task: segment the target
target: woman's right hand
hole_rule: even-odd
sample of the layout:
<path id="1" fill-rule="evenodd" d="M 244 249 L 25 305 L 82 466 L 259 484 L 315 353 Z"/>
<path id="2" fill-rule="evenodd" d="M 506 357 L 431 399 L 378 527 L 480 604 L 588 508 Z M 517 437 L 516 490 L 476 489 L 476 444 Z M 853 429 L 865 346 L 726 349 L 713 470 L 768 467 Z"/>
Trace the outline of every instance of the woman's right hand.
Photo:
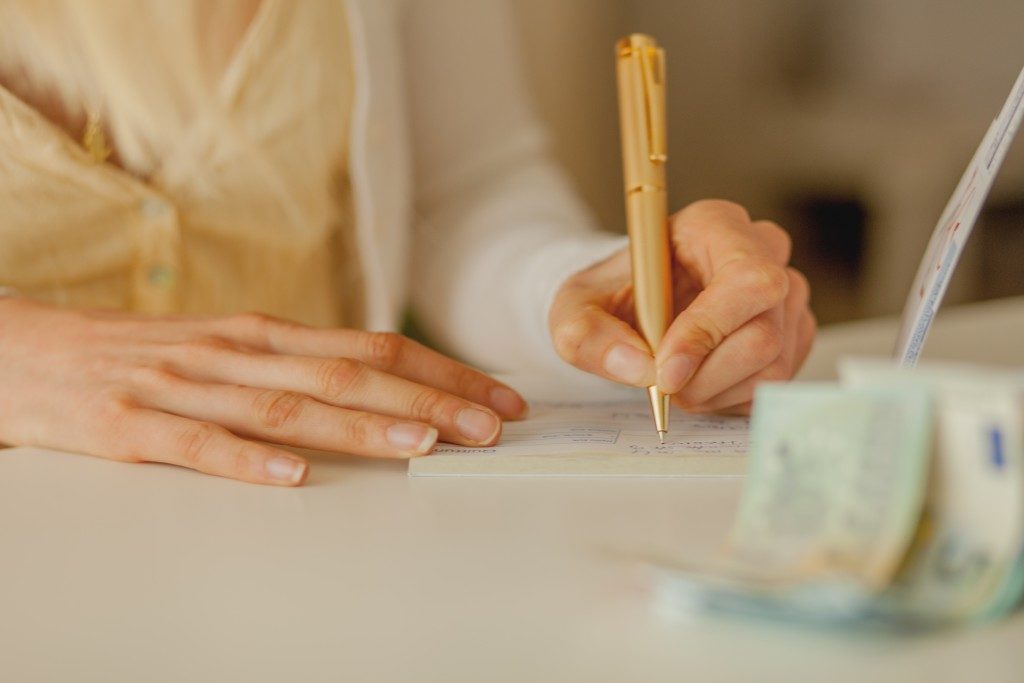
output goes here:
<path id="1" fill-rule="evenodd" d="M 375 457 L 404 458 L 430 453 L 438 439 L 469 446 L 489 446 L 499 439 L 502 419 L 523 418 L 528 406 L 516 392 L 491 378 L 399 335 L 344 329 L 317 329 L 257 314 L 202 318 L 156 318 L 109 312 L 70 311 L 16 298 L 0 299 L 0 443 L 39 446 L 91 454 L 127 462 L 149 461 L 176 464 L 215 475 L 264 484 L 300 485 L 309 471 L 304 459 L 271 443 Z"/>

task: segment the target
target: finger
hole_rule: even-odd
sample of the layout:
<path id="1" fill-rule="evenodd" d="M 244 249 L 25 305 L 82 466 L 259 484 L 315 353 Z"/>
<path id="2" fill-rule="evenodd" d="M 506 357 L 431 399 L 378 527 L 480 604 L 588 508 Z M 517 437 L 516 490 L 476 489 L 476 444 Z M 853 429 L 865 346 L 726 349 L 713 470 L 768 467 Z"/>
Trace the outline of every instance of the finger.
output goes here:
<path id="1" fill-rule="evenodd" d="M 693 375 L 676 394 L 679 404 L 696 407 L 767 368 L 780 359 L 785 344 L 784 311 L 782 307 L 777 307 L 755 317 L 726 338 L 704 361 Z"/>
<path id="2" fill-rule="evenodd" d="M 740 256 L 760 256 L 780 266 L 786 266 L 790 250 L 789 236 L 782 229 L 769 221 L 752 221 L 747 211 L 741 205 L 721 200 L 701 200 L 691 204 L 671 217 L 670 232 L 674 254 L 679 263 L 698 276 L 704 286 L 710 283 L 720 266 Z"/>
<path id="3" fill-rule="evenodd" d="M 655 383 L 655 371 L 654 362 L 648 346 L 635 330 L 624 321 L 614 316 L 596 303 L 587 300 L 584 289 L 562 297 L 557 308 L 552 309 L 550 323 L 552 338 L 556 351 L 561 358 L 575 367 L 620 383 L 637 386 L 649 386 Z"/>
<path id="4" fill-rule="evenodd" d="M 752 400 L 757 385 L 769 381 L 782 381 L 791 379 L 798 367 L 798 353 L 805 353 L 811 342 L 806 337 L 808 316 L 806 307 L 808 287 L 805 280 L 796 271 L 792 271 L 793 282 L 790 294 L 787 298 L 784 318 L 787 324 L 781 334 L 781 350 L 776 358 L 736 384 L 722 388 L 716 393 L 707 387 L 715 387 L 714 378 L 710 376 L 702 379 L 704 394 L 691 393 L 689 384 L 677 396 L 680 405 L 692 412 L 718 412 Z M 724 343 L 714 354 L 724 354 L 727 350 Z M 711 363 L 711 357 L 698 372 L 699 376 Z M 691 384 L 697 383 L 696 376 Z M 720 359 L 714 359 L 718 366 Z"/>
<path id="5" fill-rule="evenodd" d="M 242 439 L 220 426 L 144 408 L 127 408 L 113 426 L 112 437 L 103 452 L 119 460 L 159 462 L 177 465 L 214 475 L 255 483 L 289 486 L 301 485 L 307 477 L 308 465 L 305 460 L 291 453 L 271 446 Z"/>
<path id="6" fill-rule="evenodd" d="M 212 322 L 214 332 L 254 348 L 284 355 L 350 358 L 361 361 L 375 368 L 420 384 L 431 386 L 491 408 L 505 419 L 521 419 L 528 411 L 527 403 L 514 389 L 480 372 L 398 334 L 345 329 L 316 329 L 258 314 L 245 314 Z"/>
<path id="7" fill-rule="evenodd" d="M 766 220 L 760 220 L 750 223 L 750 229 L 754 236 L 764 244 L 770 257 L 781 266 L 786 266 L 789 262 L 792 251 L 792 240 L 788 233 L 780 226 L 772 221 Z"/>
<path id="8" fill-rule="evenodd" d="M 738 416 L 750 416 L 752 411 L 753 401 L 747 401 L 747 402 L 722 409 L 716 412 L 723 415 Z"/>
<path id="9" fill-rule="evenodd" d="M 684 405 L 700 405 L 746 379 L 770 367 L 777 379 L 789 379 L 793 370 L 793 361 L 800 336 L 800 318 L 806 308 L 809 296 L 809 287 L 804 277 L 794 269 L 788 269 L 789 287 L 786 299 L 782 304 L 754 318 L 730 336 L 708 356 L 694 375 L 677 394 Z M 717 403 L 719 407 L 732 405 L 739 400 L 728 403 Z"/>
<path id="10" fill-rule="evenodd" d="M 753 403 L 752 400 L 746 402 L 712 410 L 706 408 L 696 407 L 685 408 L 673 400 L 674 404 L 686 412 L 695 414 L 708 413 L 713 412 L 718 415 L 731 416 L 747 416 L 751 415 Z"/>
<path id="11" fill-rule="evenodd" d="M 676 393 L 690 378 L 707 355 L 727 337 L 751 319 L 779 304 L 786 296 L 788 283 L 783 265 L 789 251 L 788 237 L 773 224 L 764 221 L 752 224 L 746 211 L 738 205 L 718 200 L 706 200 L 692 204 L 672 218 L 672 238 L 677 262 L 697 277 L 703 289 L 671 325 L 656 353 L 659 387 L 667 393 Z"/>
<path id="12" fill-rule="evenodd" d="M 328 405 L 357 411 L 391 416 L 431 425 L 438 430 L 441 440 L 468 446 L 486 446 L 497 442 L 501 432 L 501 418 L 491 409 L 435 388 L 419 384 L 375 369 L 359 361 L 345 358 L 317 358 L 255 353 L 242 353 L 217 349 L 204 349 L 198 353 L 188 347 L 177 347 L 168 352 L 179 354 L 169 369 L 197 382 L 239 385 L 302 394 Z"/>
<path id="13" fill-rule="evenodd" d="M 753 318 L 779 305 L 788 293 L 789 281 L 785 269 L 762 256 L 738 256 L 717 269 L 711 281 L 686 309 L 676 317 L 666 333 L 657 351 L 658 383 L 662 391 L 673 395 L 682 388 L 709 354 L 717 348 L 727 337 Z"/>
<path id="14" fill-rule="evenodd" d="M 140 383 L 145 386 L 145 397 L 137 399 L 147 407 L 172 413 L 184 417 L 218 424 L 239 435 L 287 445 L 373 457 L 406 458 L 425 454 L 433 448 L 438 438 L 437 430 L 427 425 L 374 414 L 328 406 L 300 393 L 286 391 L 214 384 L 202 384 L 156 370 Z"/>
<path id="15" fill-rule="evenodd" d="M 783 381 L 789 377 L 782 362 L 771 365 L 765 369 L 701 403 L 689 403 L 679 398 L 673 397 L 679 407 L 687 412 L 694 413 L 724 412 L 734 406 L 752 402 L 756 387 L 765 382 L 776 382 Z"/>
<path id="16" fill-rule="evenodd" d="M 817 327 L 817 323 L 815 317 L 809 309 L 802 312 L 799 330 L 799 337 L 796 350 L 794 364 L 794 377 L 801 370 L 811 350 L 816 333 Z"/>

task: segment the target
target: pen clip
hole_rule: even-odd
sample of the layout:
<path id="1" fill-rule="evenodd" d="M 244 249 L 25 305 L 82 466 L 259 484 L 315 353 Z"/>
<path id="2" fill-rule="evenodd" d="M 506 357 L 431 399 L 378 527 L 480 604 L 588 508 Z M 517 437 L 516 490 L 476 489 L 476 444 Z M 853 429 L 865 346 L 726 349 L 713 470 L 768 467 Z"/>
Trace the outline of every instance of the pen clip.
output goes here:
<path id="1" fill-rule="evenodd" d="M 665 108 L 665 65 L 664 50 L 654 45 L 641 47 L 636 53 L 640 63 L 641 79 L 644 99 L 645 121 L 647 132 L 649 161 L 656 163 L 666 163 L 667 157 Z"/>

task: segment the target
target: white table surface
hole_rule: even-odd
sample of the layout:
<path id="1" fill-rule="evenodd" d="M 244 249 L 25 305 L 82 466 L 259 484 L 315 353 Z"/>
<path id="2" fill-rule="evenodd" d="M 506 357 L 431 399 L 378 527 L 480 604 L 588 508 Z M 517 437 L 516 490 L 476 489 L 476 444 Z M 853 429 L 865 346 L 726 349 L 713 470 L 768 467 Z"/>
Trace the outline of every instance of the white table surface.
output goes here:
<path id="1" fill-rule="evenodd" d="M 0 452 L 0 681 L 745 681 L 1024 681 L 1024 613 L 986 627 L 938 634 L 894 636 L 818 632 L 719 617 L 681 618 L 663 615 L 650 595 L 650 576 L 640 567 L 616 558 L 625 552 L 697 552 L 715 547 L 728 527 L 742 482 L 710 479 L 407 479 L 403 463 L 317 458 L 308 486 L 294 490 L 246 485 L 160 465 L 125 465 L 74 455 L 15 449 Z M 1024 364 L 1024 299 L 954 311 L 940 319 L 929 353 Z M 893 322 L 872 322 L 826 331 L 808 367 L 810 375 L 825 376 L 843 349 L 888 351 Z"/>

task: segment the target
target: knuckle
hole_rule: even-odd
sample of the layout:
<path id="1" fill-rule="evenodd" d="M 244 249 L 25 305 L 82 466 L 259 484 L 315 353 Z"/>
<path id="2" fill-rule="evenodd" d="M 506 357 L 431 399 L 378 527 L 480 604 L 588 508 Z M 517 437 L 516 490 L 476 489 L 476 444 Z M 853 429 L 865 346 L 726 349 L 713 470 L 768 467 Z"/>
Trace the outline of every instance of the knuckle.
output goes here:
<path id="1" fill-rule="evenodd" d="M 236 345 L 230 340 L 220 336 L 212 335 L 198 338 L 196 344 L 205 349 L 213 351 L 218 351 L 233 350 Z"/>
<path id="2" fill-rule="evenodd" d="M 211 423 L 201 422 L 184 429 L 178 438 L 177 450 L 184 463 L 191 468 L 198 469 L 207 459 L 213 442 L 221 432 L 221 428 Z"/>
<path id="3" fill-rule="evenodd" d="M 438 390 L 428 388 L 417 392 L 412 399 L 409 409 L 412 417 L 416 420 L 426 422 L 437 422 L 439 417 L 444 413 L 445 408 L 448 404 L 448 397 L 445 393 Z"/>
<path id="4" fill-rule="evenodd" d="M 731 406 L 726 406 L 718 407 L 717 411 L 723 414 L 727 414 L 738 415 L 743 414 L 742 410 L 748 410 L 749 406 L 752 402 L 754 397 L 755 388 L 753 386 L 748 390 L 743 392 L 735 399 L 740 402 Z"/>
<path id="5" fill-rule="evenodd" d="M 95 397 L 96 418 L 109 421 L 120 417 L 125 412 L 133 408 L 134 404 L 129 393 L 121 388 L 117 387 L 111 387 L 100 391 Z"/>
<path id="6" fill-rule="evenodd" d="M 278 430 L 292 426 L 298 421 L 306 405 L 306 398 L 300 394 L 294 392 L 275 390 L 266 390 L 258 393 L 254 399 L 254 409 L 256 418 L 262 426 L 271 430 Z"/>
<path id="7" fill-rule="evenodd" d="M 130 380 L 132 385 L 138 388 L 152 390 L 165 390 L 173 387 L 180 382 L 180 377 L 171 370 L 169 366 L 162 364 L 152 366 L 141 366 L 133 368 L 130 372 Z"/>
<path id="8" fill-rule="evenodd" d="M 672 402 L 683 411 L 689 413 L 696 413 L 707 412 L 707 408 L 697 399 L 680 392 L 672 397 Z"/>
<path id="9" fill-rule="evenodd" d="M 789 291 L 796 294 L 800 301 L 806 304 L 809 300 L 810 294 L 810 284 L 806 276 L 801 272 L 794 268 L 787 268 L 787 276 L 789 280 Z"/>
<path id="10" fill-rule="evenodd" d="M 565 279 L 559 288 L 555 296 L 553 309 L 557 307 L 558 303 L 568 295 L 586 286 L 587 281 L 592 277 L 592 271 L 602 264 L 596 264 L 590 268 L 575 272 Z"/>
<path id="11" fill-rule="evenodd" d="M 192 360 L 207 359 L 211 356 L 218 355 L 226 351 L 233 350 L 235 347 L 233 343 L 227 339 L 217 336 L 203 336 L 186 341 L 181 343 L 180 346 L 187 360 Z"/>
<path id="12" fill-rule="evenodd" d="M 129 435 L 131 428 L 131 423 L 135 415 L 135 406 L 129 397 L 120 393 L 113 392 L 100 398 L 95 415 L 96 424 L 100 426 L 99 433 L 105 442 L 113 446 L 109 451 L 111 458 L 123 462 L 140 462 L 141 458 L 124 448 L 124 444 L 130 443 Z"/>
<path id="13" fill-rule="evenodd" d="M 789 380 L 792 374 L 788 363 L 781 360 L 770 365 L 760 372 L 757 377 L 758 382 L 776 382 Z"/>
<path id="14" fill-rule="evenodd" d="M 387 369 L 395 366 L 400 359 L 406 345 L 407 341 L 402 335 L 391 332 L 368 333 L 366 341 L 368 362 L 376 367 Z"/>
<path id="15" fill-rule="evenodd" d="M 231 450 L 230 454 L 225 460 L 226 463 L 230 463 L 227 469 L 232 476 L 237 476 L 251 470 L 250 463 L 254 458 L 253 444 L 243 442 L 239 444 Z"/>
<path id="16" fill-rule="evenodd" d="M 814 313 L 809 309 L 805 309 L 804 314 L 803 323 L 806 327 L 808 334 L 812 337 L 816 334 L 818 327 L 818 320 Z"/>
<path id="17" fill-rule="evenodd" d="M 328 398 L 339 399 L 344 397 L 356 389 L 364 377 L 367 367 L 364 363 L 353 359 L 345 358 L 334 358 L 321 363 L 317 372 L 316 384 L 319 390 Z"/>
<path id="18" fill-rule="evenodd" d="M 782 352 L 784 345 L 783 333 L 779 326 L 772 321 L 761 317 L 750 322 L 751 345 L 754 357 L 762 359 L 766 364 L 776 360 Z"/>
<path id="19" fill-rule="evenodd" d="M 357 446 L 362 444 L 369 443 L 374 425 L 373 419 L 369 414 L 363 413 L 355 413 L 342 423 L 342 437 L 344 442 L 352 446 Z"/>
<path id="20" fill-rule="evenodd" d="M 757 299 L 768 307 L 773 306 L 784 299 L 788 292 L 790 281 L 786 269 L 768 260 L 760 258 L 746 259 L 743 265 L 743 276 L 746 287 Z"/>
<path id="21" fill-rule="evenodd" d="M 690 324 L 683 338 L 682 348 L 701 356 L 705 356 L 719 346 L 725 337 L 725 332 L 713 318 L 701 312 L 694 311 L 689 316 Z"/>
<path id="22" fill-rule="evenodd" d="M 728 200 L 711 198 L 697 200 L 688 206 L 686 210 L 701 213 L 723 214 L 731 216 L 745 222 L 750 222 L 750 216 L 746 208 L 739 204 Z"/>
<path id="23" fill-rule="evenodd" d="M 684 388 L 672 396 L 671 401 L 682 410 L 686 412 L 694 412 L 697 405 L 692 396 L 690 396 L 685 387 Z"/>
<path id="24" fill-rule="evenodd" d="M 279 319 L 263 313 L 255 312 L 242 312 L 230 317 L 230 321 L 233 326 L 243 329 L 259 332 L 271 327 L 279 322 Z"/>
<path id="25" fill-rule="evenodd" d="M 245 338 L 259 345 L 270 345 L 272 339 L 285 328 L 298 327 L 297 324 L 260 312 L 243 312 L 230 317 L 228 321 L 228 327 L 238 332 Z"/>
<path id="26" fill-rule="evenodd" d="M 454 373 L 452 385 L 453 393 L 460 396 L 467 397 L 484 397 L 488 396 L 488 391 L 492 384 L 489 380 L 468 369 L 464 369 Z"/>
<path id="27" fill-rule="evenodd" d="M 748 416 L 751 414 L 752 400 L 747 400 L 747 401 L 739 405 L 724 409 L 718 412 L 723 415 L 738 416 Z"/>
<path id="28" fill-rule="evenodd" d="M 789 232 L 776 223 L 772 222 L 771 225 L 776 238 L 783 247 L 785 255 L 785 260 L 788 262 L 792 254 L 793 242 L 792 237 Z"/>
<path id="29" fill-rule="evenodd" d="M 789 236 L 786 230 L 783 229 L 779 224 L 772 220 L 766 219 L 755 221 L 755 224 L 760 226 L 767 232 L 775 238 L 782 240 L 788 240 Z"/>
<path id="30" fill-rule="evenodd" d="M 122 376 L 126 369 L 125 361 L 113 354 L 99 353 L 82 359 L 76 370 L 84 376 L 101 380 L 108 380 L 112 378 Z M 69 367 L 64 363 L 69 363 L 75 356 L 60 358 L 63 367 Z M 132 366 L 128 366 L 129 372 Z"/>
<path id="31" fill-rule="evenodd" d="M 792 239 L 788 232 L 777 223 L 770 220 L 761 220 L 756 222 L 756 225 L 760 226 L 768 236 L 768 239 L 777 244 L 781 245 L 787 261 L 792 249 Z"/>
<path id="32" fill-rule="evenodd" d="M 587 338 L 594 332 L 595 326 L 592 319 L 587 311 L 581 311 L 572 315 L 561 323 L 557 328 L 554 337 L 556 350 L 563 359 L 574 364 L 580 360 L 582 348 Z"/>

